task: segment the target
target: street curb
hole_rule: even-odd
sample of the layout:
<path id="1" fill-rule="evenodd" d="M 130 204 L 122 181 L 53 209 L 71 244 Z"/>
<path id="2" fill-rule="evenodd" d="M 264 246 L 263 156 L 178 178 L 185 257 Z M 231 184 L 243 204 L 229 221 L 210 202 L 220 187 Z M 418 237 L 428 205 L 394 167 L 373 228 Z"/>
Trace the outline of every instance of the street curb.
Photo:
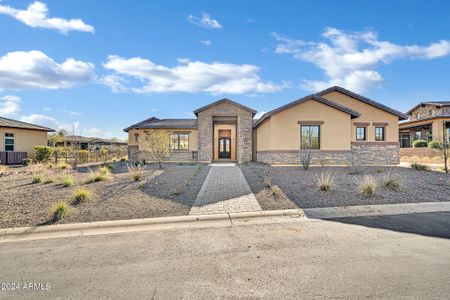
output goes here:
<path id="1" fill-rule="evenodd" d="M 259 220 L 264 219 L 300 217 L 304 216 L 302 210 L 296 209 L 290 210 L 266 211 L 221 214 L 205 215 L 193 215 L 137 219 L 108 221 L 68 224 L 62 224 L 34 227 L 27 227 L 0 229 L 0 243 L 5 242 L 25 240 L 32 240 L 54 238 L 70 237 L 116 233 L 157 229 L 164 229 L 186 227 L 196 228 L 201 227 L 224 226 L 232 226 L 234 221 L 241 223 L 254 219 Z"/>

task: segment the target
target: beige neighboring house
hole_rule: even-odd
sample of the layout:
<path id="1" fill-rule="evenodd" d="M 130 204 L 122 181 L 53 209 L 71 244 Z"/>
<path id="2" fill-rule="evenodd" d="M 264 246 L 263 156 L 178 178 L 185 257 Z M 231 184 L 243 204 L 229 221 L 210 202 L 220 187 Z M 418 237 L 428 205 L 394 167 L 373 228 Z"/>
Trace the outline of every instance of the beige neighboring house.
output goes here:
<path id="1" fill-rule="evenodd" d="M 0 156 L 1 164 L 17 164 L 22 162 L 22 159 L 29 157 L 34 159 L 35 155 L 34 147 L 39 145 L 46 146 L 47 144 L 47 136 L 48 132 L 54 132 L 55 130 L 45 127 L 20 121 L 6 118 L 0 116 Z"/>
<path id="2" fill-rule="evenodd" d="M 448 139 L 450 136 L 450 101 L 434 101 L 432 102 L 422 102 L 417 105 L 408 111 L 407 114 L 410 118 L 408 120 L 399 124 L 400 132 L 399 134 L 400 144 L 402 148 L 410 148 L 415 140 L 424 140 L 429 141 L 434 140 L 443 142 L 444 130 L 445 130 Z"/>
<path id="3" fill-rule="evenodd" d="M 129 158 L 133 161 L 139 159 L 139 142 L 150 130 L 166 130 L 172 134 L 172 152 L 167 159 L 178 161 L 194 160 L 210 162 L 215 161 L 235 161 L 239 163 L 253 161 L 274 164 L 298 164 L 302 152 L 308 151 L 312 153 L 313 161 L 331 164 L 346 164 L 356 156 L 365 164 L 399 164 L 398 120 L 405 120 L 407 116 L 389 107 L 340 87 L 335 86 L 318 93 L 310 95 L 277 108 L 265 114 L 259 119 L 253 119 L 257 111 L 228 99 L 222 99 L 195 110 L 196 119 L 160 119 L 153 117 L 123 129 L 128 133 Z"/>

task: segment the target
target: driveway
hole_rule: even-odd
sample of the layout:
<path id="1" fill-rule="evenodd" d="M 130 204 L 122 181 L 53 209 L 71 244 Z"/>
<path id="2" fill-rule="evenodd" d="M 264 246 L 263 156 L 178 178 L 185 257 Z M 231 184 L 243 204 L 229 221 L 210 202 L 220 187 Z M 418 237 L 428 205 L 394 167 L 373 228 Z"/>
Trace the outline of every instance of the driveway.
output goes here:
<path id="1" fill-rule="evenodd" d="M 358 298 L 368 297 L 381 298 L 447 298 L 450 293 L 450 235 L 450 213 L 427 214 L 381 217 L 336 219 L 331 221 L 307 221 L 299 222 L 196 229 L 177 229 L 97 236 L 8 243 L 0 244 L 0 271 L 1 281 L 50 283 L 51 291 L 0 291 L 0 298 L 24 297 L 29 298 L 145 298 L 149 299 L 236 298 L 323 298 L 327 297 Z"/>

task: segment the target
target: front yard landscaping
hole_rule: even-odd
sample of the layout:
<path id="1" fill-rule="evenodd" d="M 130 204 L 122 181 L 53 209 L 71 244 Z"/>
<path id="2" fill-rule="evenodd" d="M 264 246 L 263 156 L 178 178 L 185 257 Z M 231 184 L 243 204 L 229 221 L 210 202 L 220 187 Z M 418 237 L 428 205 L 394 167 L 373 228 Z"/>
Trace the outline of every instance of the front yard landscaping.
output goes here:
<path id="1" fill-rule="evenodd" d="M 209 165 L 201 164 L 183 164 L 169 163 L 163 164 L 163 169 L 159 170 L 156 164 L 145 165 L 140 171 L 140 176 L 136 176 L 136 172 L 130 171 L 125 162 L 117 162 L 106 166 L 86 167 L 80 167 L 75 170 L 63 165 L 34 165 L 3 170 L 0 175 L 0 228 L 31 226 L 59 223 L 69 223 L 168 216 L 187 215 L 194 202 L 209 169 Z M 60 200 L 66 204 L 68 212 L 65 212 L 66 208 L 61 209 Z M 59 219 L 56 209 L 59 213 L 63 212 L 63 218 Z"/>
<path id="2" fill-rule="evenodd" d="M 305 170 L 300 166 L 272 166 L 255 163 L 248 163 L 240 165 L 242 171 L 257 199 L 263 209 L 306 208 L 342 206 L 402 203 L 450 201 L 450 175 L 439 172 L 418 171 L 414 169 L 398 167 L 363 167 L 360 174 L 352 174 L 350 167 L 323 167 L 315 166 Z M 327 191 L 319 190 L 318 178 L 327 177 L 322 174 L 330 174 L 332 178 L 331 190 Z M 273 186 L 282 191 L 280 198 L 270 192 Z M 370 195 L 371 182 L 376 184 L 374 194 Z M 382 185 L 387 179 L 392 179 L 386 184 Z M 265 182 L 270 181 L 270 186 Z"/>

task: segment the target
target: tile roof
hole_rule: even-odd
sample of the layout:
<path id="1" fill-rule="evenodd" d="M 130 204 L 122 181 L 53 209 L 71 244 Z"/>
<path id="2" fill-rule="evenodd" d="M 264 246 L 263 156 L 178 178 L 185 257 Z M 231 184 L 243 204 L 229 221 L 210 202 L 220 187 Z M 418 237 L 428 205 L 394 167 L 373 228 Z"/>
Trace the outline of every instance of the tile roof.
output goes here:
<path id="1" fill-rule="evenodd" d="M 399 123 L 400 128 L 401 127 L 406 124 L 410 124 L 424 121 L 436 119 L 441 118 L 448 118 L 450 119 L 450 114 L 440 114 L 442 115 L 437 115 L 430 117 L 413 120 L 409 120 L 402 122 Z M 450 122 L 450 120 L 448 121 Z"/>
<path id="2" fill-rule="evenodd" d="M 410 115 L 412 112 L 414 110 L 420 106 L 425 105 L 445 106 L 450 106 L 450 101 L 424 101 L 426 102 L 421 102 L 409 110 L 408 110 L 407 114 Z"/>
<path id="3" fill-rule="evenodd" d="M 19 128 L 23 129 L 38 130 L 50 132 L 54 132 L 56 130 L 46 127 L 42 126 L 24 122 L 7 118 L 1 117 L 0 118 L 0 127 Z"/>

